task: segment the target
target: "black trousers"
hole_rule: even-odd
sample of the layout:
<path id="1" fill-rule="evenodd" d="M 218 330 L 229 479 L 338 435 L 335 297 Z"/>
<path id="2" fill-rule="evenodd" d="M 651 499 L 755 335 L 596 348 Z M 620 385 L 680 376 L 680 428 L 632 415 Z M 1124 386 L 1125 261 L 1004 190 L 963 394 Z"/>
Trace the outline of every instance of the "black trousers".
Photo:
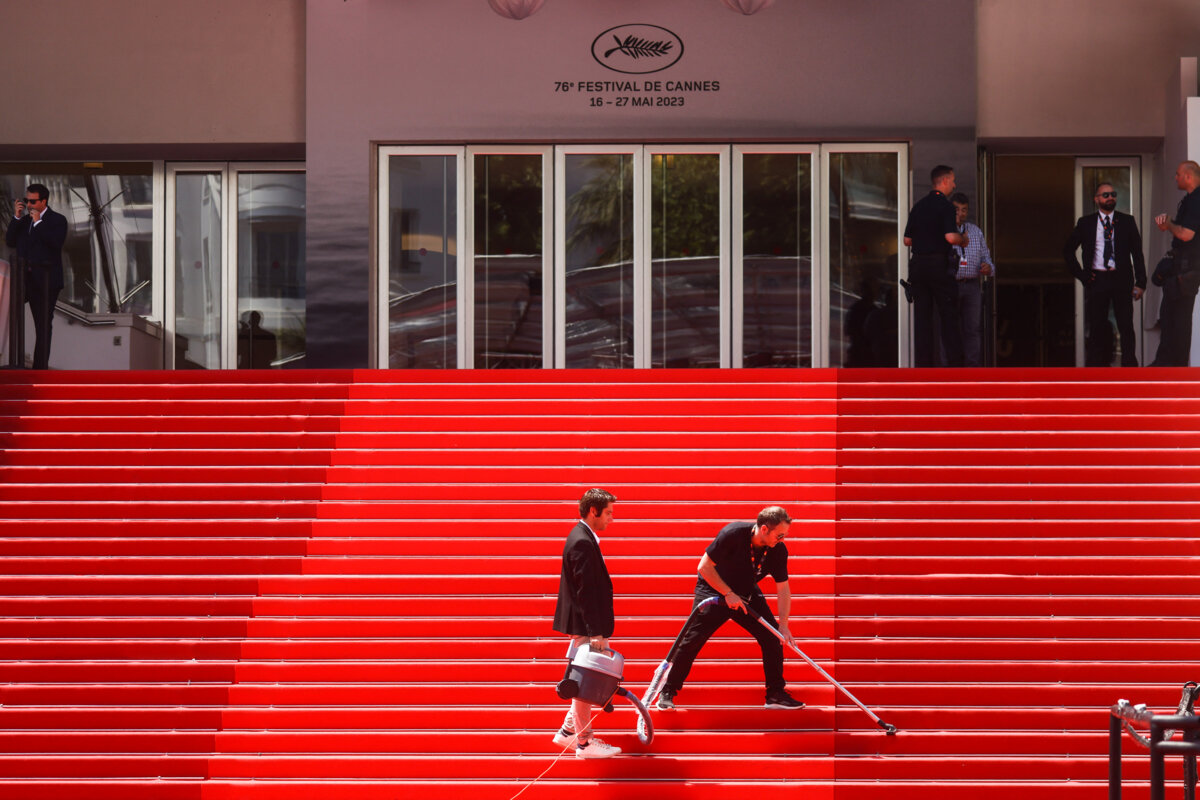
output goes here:
<path id="1" fill-rule="evenodd" d="M 1136 355 L 1136 340 L 1133 322 L 1133 284 L 1127 279 L 1118 278 L 1115 271 L 1093 271 L 1091 283 L 1084 286 L 1085 352 L 1085 366 L 1110 366 L 1112 358 L 1112 338 L 1108 315 L 1111 306 L 1120 337 L 1121 353 L 1121 366 L 1138 366 Z"/>
<path id="2" fill-rule="evenodd" d="M 939 320 L 942 348 L 945 353 L 948 367 L 962 367 L 964 360 L 958 305 L 958 286 L 946 255 L 914 255 L 910 264 L 910 283 L 914 306 L 914 341 L 915 367 L 939 367 L 937 344 L 934 335 L 934 320 L 935 308 Z"/>
<path id="3" fill-rule="evenodd" d="M 666 682 L 662 691 L 674 694 L 680 690 L 688 675 L 695 659 L 706 642 L 730 618 L 752 635 L 757 641 L 761 649 L 766 690 L 768 693 L 786 688 L 786 682 L 783 676 L 783 655 L 781 642 L 753 617 L 739 610 L 732 610 L 722 601 L 707 607 L 689 620 L 682 634 L 681 642 Z M 768 622 L 778 628 L 775 618 L 761 593 L 750 599 L 750 605 Z M 693 609 L 701 602 L 711 596 L 697 593 L 694 598 Z"/>
<path id="4" fill-rule="evenodd" d="M 1173 274 L 1168 276 L 1163 286 L 1163 298 L 1159 313 L 1160 343 L 1152 366 L 1189 366 L 1192 334 L 1192 318 L 1197 291 L 1195 287 L 1195 280 L 1180 280 L 1177 275 Z"/>
<path id="5" fill-rule="evenodd" d="M 35 343 L 32 369 L 48 369 L 54 311 L 61 289 L 52 287 L 49 268 L 34 266 L 25 270 L 25 295 L 30 308 L 35 330 Z"/>

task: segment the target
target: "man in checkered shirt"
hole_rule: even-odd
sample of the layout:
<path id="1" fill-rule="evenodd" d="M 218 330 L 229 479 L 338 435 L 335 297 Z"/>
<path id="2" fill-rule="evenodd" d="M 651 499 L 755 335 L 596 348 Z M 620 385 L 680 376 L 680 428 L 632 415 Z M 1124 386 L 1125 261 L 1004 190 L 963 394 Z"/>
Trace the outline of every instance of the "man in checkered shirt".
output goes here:
<path id="1" fill-rule="evenodd" d="M 950 199 L 955 208 L 958 231 L 967 234 L 968 242 L 966 247 L 954 246 L 959 262 L 956 278 L 958 290 L 958 302 L 965 367 L 981 367 L 983 277 L 994 275 L 993 260 L 982 232 L 977 226 L 967 220 L 970 202 L 964 193 L 954 193 Z"/>

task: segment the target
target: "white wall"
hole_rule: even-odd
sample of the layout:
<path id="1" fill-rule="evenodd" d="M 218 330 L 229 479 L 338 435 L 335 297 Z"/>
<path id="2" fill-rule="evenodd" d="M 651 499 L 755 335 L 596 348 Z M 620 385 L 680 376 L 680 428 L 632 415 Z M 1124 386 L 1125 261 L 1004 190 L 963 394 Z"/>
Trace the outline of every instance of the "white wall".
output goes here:
<path id="1" fill-rule="evenodd" d="M 200 143 L 301 143 L 304 136 L 305 0 L 53 0 L 49 2 L 0 1 L 0 33 L 5 64 L 4 113 L 0 115 L 0 156 L 6 145 L 46 146 L 83 144 Z M 46 157 L 42 149 L 21 158 Z"/>
<path id="2" fill-rule="evenodd" d="M 979 139 L 1079 137 L 1129 138 L 1162 137 L 1166 105 L 1162 88 L 1182 57 L 1200 55 L 1200 3 L 1195 0 L 978 0 L 978 131 Z"/>

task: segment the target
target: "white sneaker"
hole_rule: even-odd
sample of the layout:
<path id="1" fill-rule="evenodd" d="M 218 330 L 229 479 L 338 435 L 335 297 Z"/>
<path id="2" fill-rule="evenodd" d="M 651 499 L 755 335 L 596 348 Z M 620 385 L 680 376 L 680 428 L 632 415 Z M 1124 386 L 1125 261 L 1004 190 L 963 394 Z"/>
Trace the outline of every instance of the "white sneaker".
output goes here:
<path id="1" fill-rule="evenodd" d="M 587 742 L 576 745 L 576 758 L 587 759 L 602 759 L 614 756 L 621 752 L 621 748 L 607 744 L 598 738 L 594 736 Z"/>
<path id="2" fill-rule="evenodd" d="M 575 732 L 563 727 L 553 736 L 553 743 L 561 747 L 565 747 L 570 744 L 575 744 L 576 737 Z"/>

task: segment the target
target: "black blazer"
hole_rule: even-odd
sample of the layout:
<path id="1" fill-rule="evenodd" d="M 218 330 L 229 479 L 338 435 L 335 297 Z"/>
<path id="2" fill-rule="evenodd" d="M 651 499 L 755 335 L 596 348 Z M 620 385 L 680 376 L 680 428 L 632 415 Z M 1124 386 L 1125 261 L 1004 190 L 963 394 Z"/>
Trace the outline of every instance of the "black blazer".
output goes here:
<path id="1" fill-rule="evenodd" d="M 33 217 L 28 214 L 19 219 L 11 216 L 6 231 L 5 241 L 8 246 L 16 249 L 18 263 L 28 268 L 50 269 L 50 284 L 52 289 L 61 290 L 64 285 L 62 250 L 68 231 L 68 223 L 64 216 L 47 207 L 38 226 L 33 226 Z"/>
<path id="2" fill-rule="evenodd" d="M 613 587 L 597 541 L 585 524 L 581 520 L 569 533 L 563 550 L 559 592 L 553 625 L 555 631 L 574 636 L 584 635 L 610 637 L 614 631 Z"/>
<path id="3" fill-rule="evenodd" d="M 1120 212 L 1114 212 L 1113 250 L 1117 276 L 1141 288 L 1146 287 L 1146 273 L 1141 238 L 1134 217 Z M 1099 224 L 1099 211 L 1079 218 L 1063 249 L 1063 259 L 1073 276 L 1087 286 L 1092 278 L 1092 266 L 1095 250 L 1096 229 Z M 1081 247 L 1082 266 L 1074 253 Z"/>

